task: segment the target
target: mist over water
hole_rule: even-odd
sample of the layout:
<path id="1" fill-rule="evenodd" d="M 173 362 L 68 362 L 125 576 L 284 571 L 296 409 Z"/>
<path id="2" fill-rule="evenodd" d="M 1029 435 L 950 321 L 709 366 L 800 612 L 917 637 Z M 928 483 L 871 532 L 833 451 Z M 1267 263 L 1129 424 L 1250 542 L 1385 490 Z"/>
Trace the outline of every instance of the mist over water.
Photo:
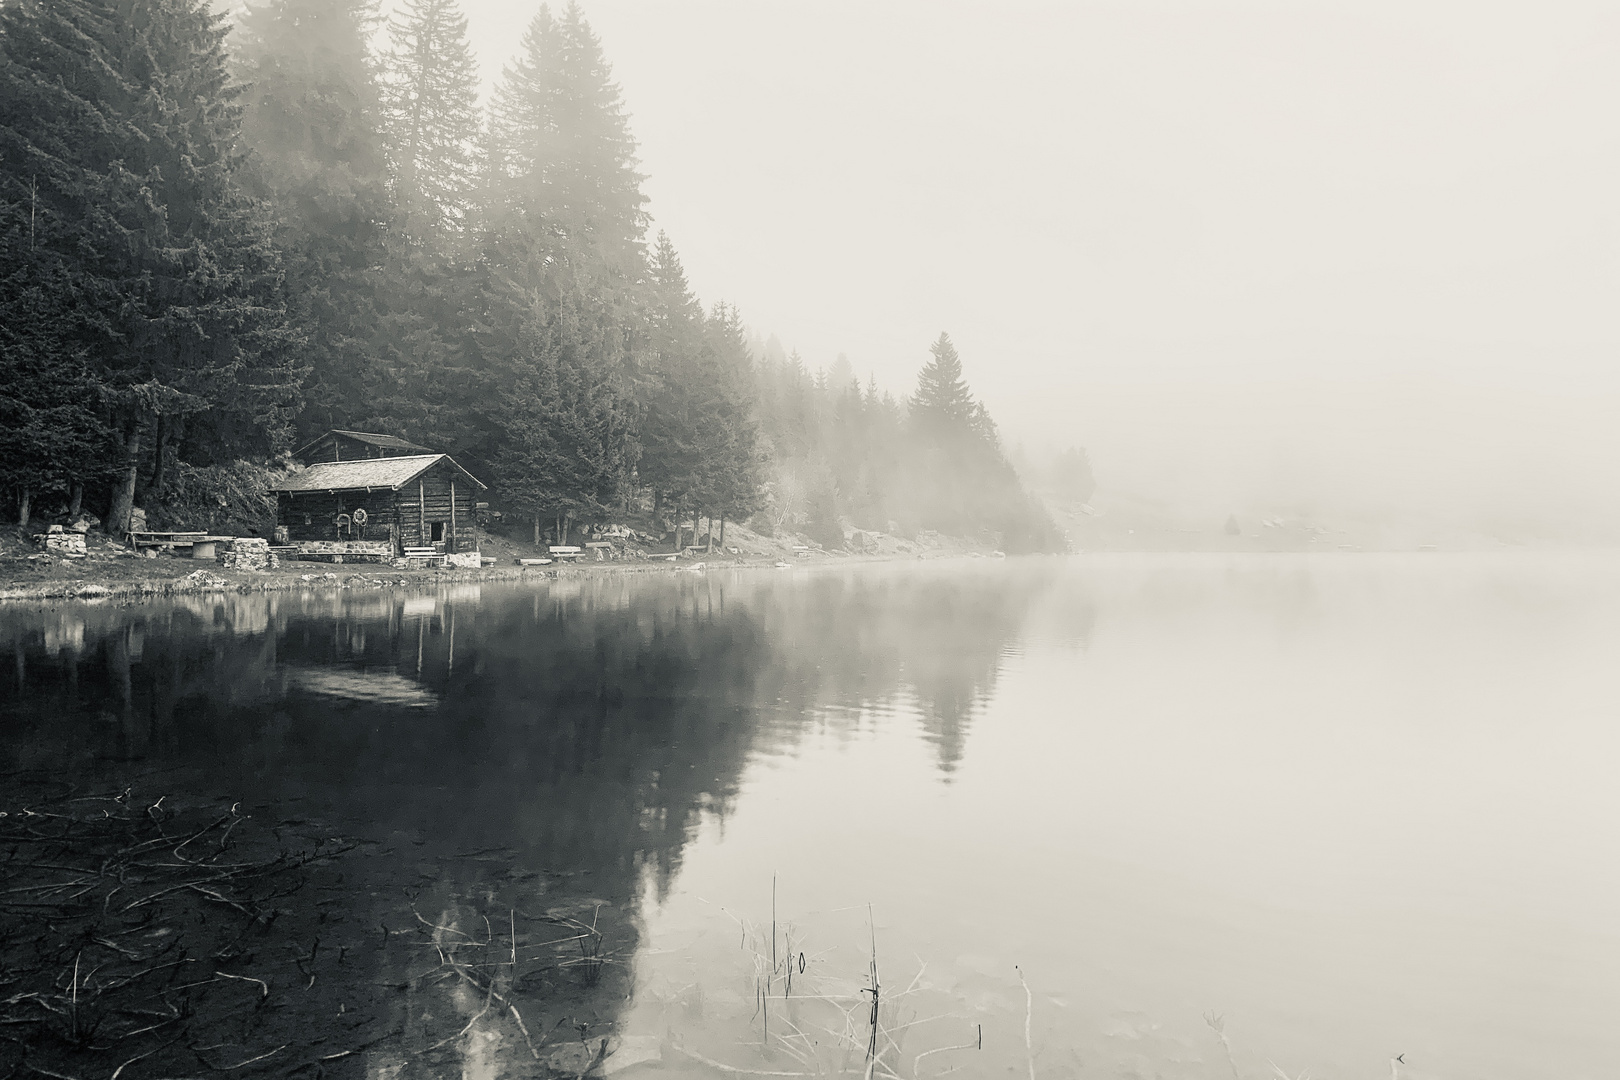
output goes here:
<path id="1" fill-rule="evenodd" d="M 1225 1058 L 1202 1014 L 1219 1012 L 1240 1070 L 1380 1077 L 1403 1052 L 1412 1077 L 1599 1077 L 1620 1050 L 1606 1019 L 1620 1004 L 1619 876 L 1604 856 L 1620 842 L 1620 810 L 1608 775 L 1620 689 L 1602 661 L 1620 644 L 1620 570 L 1610 557 L 1515 555 L 1111 556 L 468 586 L 435 591 L 183 598 L 137 609 L 85 604 L 4 612 L 6 771 L 43 766 L 88 786 L 156 775 L 249 804 L 262 820 L 308 815 L 393 846 L 370 861 L 381 882 L 425 888 L 450 910 L 587 903 L 611 914 L 622 963 L 600 987 L 622 996 L 599 1020 L 731 1064 L 792 1069 L 784 1025 L 822 1020 L 812 995 L 854 993 L 874 947 L 903 1041 L 904 1076 L 916 1054 L 983 1037 L 983 1048 L 925 1058 L 919 1076 L 957 1064 L 974 1074 L 1026 1069 L 1026 1011 L 1038 1075 L 1208 1076 Z M 808 958 L 791 998 L 770 1002 L 773 1053 L 762 1058 L 756 958 L 774 914 Z M 521 1072 L 527 1051 L 495 1035 L 467 1043 L 483 1075 Z M 535 1008 L 576 1009 L 591 993 L 570 983 L 531 986 Z"/>

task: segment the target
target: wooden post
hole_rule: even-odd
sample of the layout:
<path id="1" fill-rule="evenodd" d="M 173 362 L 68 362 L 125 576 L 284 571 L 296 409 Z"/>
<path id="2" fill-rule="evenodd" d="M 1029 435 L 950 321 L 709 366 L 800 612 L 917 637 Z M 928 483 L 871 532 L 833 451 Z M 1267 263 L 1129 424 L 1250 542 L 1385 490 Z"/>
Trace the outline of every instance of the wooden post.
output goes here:
<path id="1" fill-rule="evenodd" d="M 419 479 L 419 524 L 420 532 L 417 546 L 427 546 L 429 542 L 425 517 L 425 486 L 423 480 Z"/>
<path id="2" fill-rule="evenodd" d="M 455 504 L 456 496 L 455 482 L 452 474 L 450 481 L 450 534 L 448 548 L 451 552 L 459 551 L 457 544 L 456 515 L 456 508 Z"/>

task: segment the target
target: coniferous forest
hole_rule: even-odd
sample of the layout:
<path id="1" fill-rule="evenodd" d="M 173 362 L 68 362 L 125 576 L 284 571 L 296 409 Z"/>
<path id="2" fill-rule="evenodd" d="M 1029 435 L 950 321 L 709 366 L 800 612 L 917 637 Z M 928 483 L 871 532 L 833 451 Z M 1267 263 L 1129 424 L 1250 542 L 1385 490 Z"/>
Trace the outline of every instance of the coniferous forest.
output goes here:
<path id="1" fill-rule="evenodd" d="M 404 0 L 380 27 L 372 0 L 257 0 L 227 19 L 202 0 L 0 0 L 0 485 L 23 525 L 31 516 L 97 514 L 110 534 L 124 534 L 137 507 L 156 520 L 179 521 L 196 502 L 258 489 L 299 443 L 331 427 L 390 433 L 448 453 L 490 484 L 489 502 L 513 529 L 634 517 L 668 527 L 700 516 L 801 533 L 839 547 L 847 525 L 908 534 L 924 529 L 978 538 L 1012 551 L 1056 550 L 1062 541 L 1041 505 L 1021 487 L 985 408 L 970 394 L 949 336 L 917 344 L 923 363 L 914 393 L 900 399 L 859 382 L 844 360 L 813 371 L 724 302 L 700 305 L 670 238 L 652 228 L 628 116 L 603 48 L 577 7 L 539 8 L 486 105 L 457 0 Z"/>

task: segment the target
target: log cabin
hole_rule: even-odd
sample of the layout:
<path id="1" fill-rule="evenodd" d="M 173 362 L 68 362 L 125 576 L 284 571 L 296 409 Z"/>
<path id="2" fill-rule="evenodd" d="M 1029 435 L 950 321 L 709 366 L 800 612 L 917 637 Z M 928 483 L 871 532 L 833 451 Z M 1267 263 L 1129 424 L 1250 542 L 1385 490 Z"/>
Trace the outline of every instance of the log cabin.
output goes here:
<path id="1" fill-rule="evenodd" d="M 287 477 L 271 489 L 277 496 L 277 523 L 286 528 L 289 542 L 340 541 L 388 542 L 396 555 L 408 547 L 431 547 L 443 553 L 457 553 L 473 524 L 477 498 L 488 487 L 445 454 L 422 454 L 319 461 Z"/>

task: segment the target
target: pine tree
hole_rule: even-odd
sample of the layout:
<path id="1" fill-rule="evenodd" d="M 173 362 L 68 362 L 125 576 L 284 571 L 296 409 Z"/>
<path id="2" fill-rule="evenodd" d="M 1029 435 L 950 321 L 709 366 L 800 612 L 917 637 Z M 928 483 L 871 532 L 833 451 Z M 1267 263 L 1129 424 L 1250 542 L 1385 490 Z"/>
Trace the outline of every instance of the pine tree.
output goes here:
<path id="1" fill-rule="evenodd" d="M 503 491 L 523 491 L 527 505 L 550 504 L 589 513 L 617 494 L 599 468 L 552 468 L 540 428 L 563 431 L 589 462 L 621 469 L 623 483 L 637 459 L 635 379 L 645 259 L 640 240 L 646 220 L 626 117 L 598 42 L 574 6 L 558 21 L 543 6 L 524 38 L 518 59 L 504 71 L 491 113 L 483 204 L 476 221 L 477 269 L 468 362 L 497 406 L 482 413 L 480 452 L 498 464 Z"/>
<path id="2" fill-rule="evenodd" d="M 976 415 L 976 404 L 963 379 L 960 359 L 947 333 L 943 333 L 930 347 L 931 359 L 919 373 L 917 391 L 910 404 L 913 423 L 924 437 L 937 441 L 958 441 L 973 429 Z"/>
<path id="3" fill-rule="evenodd" d="M 100 123 L 93 101 L 66 90 L 44 59 L 92 33 L 104 34 L 103 13 L 86 3 L 65 3 L 32 12 L 0 9 L 0 484 L 16 497 L 19 516 L 25 523 L 35 496 L 64 484 L 78 497 L 86 481 L 96 479 L 108 456 L 110 431 L 102 384 L 87 360 L 87 340 L 94 336 L 99 318 L 78 297 L 83 277 L 76 273 L 72 254 L 83 231 L 62 210 L 74 205 L 71 197 L 97 185 L 74 168 L 76 122 Z"/>
<path id="4" fill-rule="evenodd" d="M 48 235 L 61 271 L 73 281 L 77 318 L 101 394 L 113 409 L 121 448 L 108 525 L 114 533 L 126 528 L 142 463 L 152 457 L 150 488 L 161 488 L 170 448 L 185 445 L 204 455 L 266 449 L 283 434 L 298 400 L 298 378 L 278 294 L 276 255 L 266 210 L 240 190 L 236 93 L 226 70 L 222 22 L 202 0 L 67 0 L 51 4 L 10 5 L 0 10 L 6 64 L 5 201 L 14 204 L 20 177 L 39 178 L 38 211 L 52 220 Z"/>
<path id="5" fill-rule="evenodd" d="M 459 230 L 465 223 L 475 176 L 473 141 L 479 127 L 477 66 L 467 36 L 467 21 L 457 0 L 405 0 L 389 24 L 391 48 L 385 62 L 384 105 L 393 164 L 395 192 L 404 229 L 411 237 L 422 238 Z"/>
<path id="6" fill-rule="evenodd" d="M 744 520 L 762 506 L 763 457 L 758 429 L 754 375 L 740 316 L 734 306 L 717 303 L 705 323 L 708 356 L 712 358 L 706 372 L 714 381 L 712 405 L 700 443 L 704 456 L 704 491 L 707 511 L 721 514 L 722 528 L 725 520 Z"/>
<path id="7" fill-rule="evenodd" d="M 277 209 L 277 235 L 292 316 L 308 335 L 304 352 L 311 370 L 303 425 L 307 432 L 352 425 L 373 414 L 377 381 L 378 294 L 385 268 L 388 221 L 392 213 L 376 68 L 368 46 L 370 0 L 271 0 L 262 7 L 248 7 L 237 29 L 236 70 L 245 84 L 243 140 L 250 149 L 252 189 Z"/>
<path id="8" fill-rule="evenodd" d="M 703 421 L 698 407 L 700 358 L 704 345 L 704 314 L 690 287 L 678 255 L 667 234 L 660 232 L 649 258 L 646 342 L 639 386 L 641 404 L 639 480 L 654 492 L 655 509 L 660 511 L 667 498 L 679 508 L 686 507 L 696 490 L 701 461 L 698 426 Z"/>
<path id="9" fill-rule="evenodd" d="M 570 3 L 559 20 L 544 4 L 524 35 L 518 56 L 504 72 L 491 107 L 491 141 L 498 174 L 491 177 L 499 205 L 545 222 L 547 227 L 572 240 L 576 249 L 591 247 L 607 269 L 622 277 L 639 277 L 643 236 L 648 220 L 628 117 L 599 41 L 575 3 Z"/>
<path id="10" fill-rule="evenodd" d="M 37 259 L 21 214 L 12 212 L 0 234 L 0 304 L 0 486 L 16 497 L 19 523 L 26 525 L 38 497 L 48 493 L 67 494 L 71 513 L 86 481 L 98 479 L 111 445 L 97 380 L 84 350 L 69 330 L 74 317 L 71 280 L 48 261 Z"/>
<path id="11" fill-rule="evenodd" d="M 554 516 L 559 519 L 559 543 L 568 517 L 602 517 L 618 502 L 632 463 L 631 416 L 623 406 L 617 371 L 589 348 L 581 348 L 578 305 L 585 298 L 575 294 L 554 307 L 538 301 L 526 320 L 517 352 L 507 366 L 492 417 L 505 436 L 493 464 L 507 505 L 533 518 L 537 541 L 542 519 Z"/>

